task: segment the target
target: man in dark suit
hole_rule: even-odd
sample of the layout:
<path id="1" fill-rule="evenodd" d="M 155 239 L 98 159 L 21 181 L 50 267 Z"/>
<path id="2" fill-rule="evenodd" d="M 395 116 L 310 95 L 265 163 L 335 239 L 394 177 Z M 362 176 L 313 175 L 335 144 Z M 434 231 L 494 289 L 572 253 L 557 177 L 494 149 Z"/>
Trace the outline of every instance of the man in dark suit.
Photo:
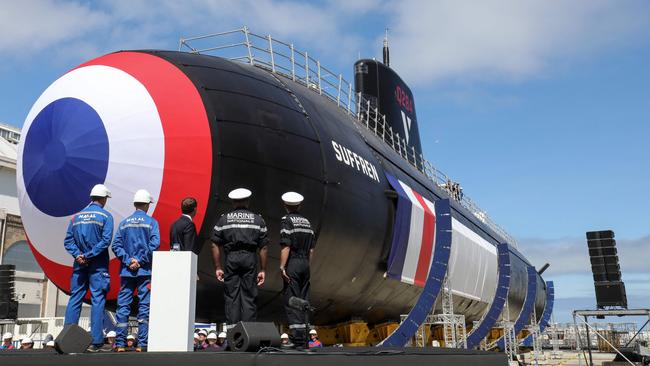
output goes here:
<path id="1" fill-rule="evenodd" d="M 197 210 L 197 202 L 195 198 L 189 197 L 182 200 L 181 205 L 182 214 L 180 218 L 175 221 L 171 226 L 170 231 L 170 243 L 172 250 L 191 251 L 198 255 L 200 251 L 200 244 L 197 240 L 197 233 L 195 224 L 193 222 L 193 218 L 196 214 Z"/>

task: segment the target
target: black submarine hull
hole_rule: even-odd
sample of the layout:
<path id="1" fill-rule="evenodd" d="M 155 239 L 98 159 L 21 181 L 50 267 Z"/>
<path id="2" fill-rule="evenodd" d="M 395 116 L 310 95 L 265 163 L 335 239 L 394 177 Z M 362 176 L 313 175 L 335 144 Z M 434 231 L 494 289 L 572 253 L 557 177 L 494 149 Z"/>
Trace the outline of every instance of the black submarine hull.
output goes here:
<path id="1" fill-rule="evenodd" d="M 280 198 L 281 194 L 290 190 L 301 192 L 306 197 L 302 211 L 312 222 L 318 235 L 316 255 L 312 265 L 311 302 L 317 310 L 313 320 L 318 324 L 329 324 L 358 317 L 371 323 L 399 319 L 400 314 L 406 314 L 419 295 L 421 289 L 384 277 L 394 217 L 394 203 L 384 194 L 391 189 L 384 173 L 397 177 L 433 201 L 448 197 L 446 193 L 343 110 L 316 92 L 290 80 L 256 67 L 215 57 L 174 52 L 157 51 L 151 53 L 174 64 L 196 84 L 206 107 L 213 137 L 213 178 L 211 196 L 200 235 L 205 241 L 199 260 L 202 276 L 198 289 L 197 317 L 212 321 L 223 321 L 223 287 L 213 279 L 209 239 L 215 219 L 231 208 L 226 194 L 235 187 L 247 187 L 253 191 L 250 209 L 263 215 L 269 228 L 270 246 L 267 282 L 258 295 L 258 317 L 265 320 L 283 319 L 282 283 L 279 271 L 279 222 L 284 213 Z M 512 286 L 509 292 L 511 319 L 520 313 L 526 294 L 526 259 L 513 249 L 512 260 Z M 503 240 L 454 201 L 451 208 L 454 217 L 494 245 Z M 455 299 L 457 312 L 465 313 L 468 321 L 479 320 L 488 303 L 459 298 Z M 544 286 L 540 276 L 536 300 L 537 313 L 542 314 L 545 301 Z M 339 157 L 351 151 L 349 163 Z"/>
<path id="2" fill-rule="evenodd" d="M 258 320 L 283 322 L 282 281 L 279 272 L 279 246 L 280 218 L 285 214 L 280 197 L 285 191 L 297 191 L 305 196 L 302 213 L 310 219 L 317 235 L 316 253 L 311 270 L 311 305 L 317 309 L 312 320 L 317 324 L 330 324 L 358 317 L 371 323 L 398 321 L 401 314 L 407 314 L 421 294 L 421 289 L 386 276 L 397 204 L 387 174 L 403 182 L 431 202 L 450 198 L 447 192 L 401 156 L 351 113 L 310 87 L 261 67 L 211 56 L 169 51 L 128 51 L 105 55 L 70 71 L 51 85 L 36 102 L 26 120 L 19 152 L 17 181 L 23 220 L 33 253 L 50 280 L 68 292 L 72 261 L 61 245 L 70 215 L 87 205 L 87 197 L 83 193 L 53 206 L 53 191 L 78 193 L 80 184 L 104 182 L 115 192 L 107 207 L 119 221 L 133 211 L 130 198 L 135 190 L 147 186 L 158 199 L 151 213 L 161 224 L 161 250 L 169 250 L 169 224 L 180 215 L 180 198 L 193 195 L 199 199 L 198 230 L 203 245 L 199 257 L 199 282 L 197 288 L 197 321 L 223 322 L 223 286 L 215 279 L 209 239 L 218 216 L 232 209 L 226 194 L 234 188 L 245 187 L 252 190 L 251 209 L 263 215 L 269 229 L 270 247 L 267 280 L 258 295 Z M 454 199 L 450 199 L 453 227 L 450 273 L 455 312 L 464 314 L 468 324 L 483 318 L 495 295 L 497 279 L 497 244 L 507 241 Z M 512 246 L 509 250 L 511 273 L 508 294 L 510 318 L 518 317 L 527 302 L 541 315 L 546 303 L 545 285 L 540 276 L 531 280 L 528 260 Z M 109 300 L 115 300 L 119 286 L 119 260 L 111 259 Z M 95 159 L 79 159 L 79 150 Z M 106 169 L 96 169 L 100 162 Z"/>

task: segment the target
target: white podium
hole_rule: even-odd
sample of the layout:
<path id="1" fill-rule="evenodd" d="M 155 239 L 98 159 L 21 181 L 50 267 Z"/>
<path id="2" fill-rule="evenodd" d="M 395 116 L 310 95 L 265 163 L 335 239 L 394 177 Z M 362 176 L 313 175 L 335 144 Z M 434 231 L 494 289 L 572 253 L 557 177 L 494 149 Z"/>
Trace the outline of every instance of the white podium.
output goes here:
<path id="1" fill-rule="evenodd" d="M 151 285 L 148 352 L 187 352 L 193 350 L 193 334 L 195 319 L 197 260 L 197 256 L 189 251 L 175 251 L 165 252 L 155 251 L 153 255 L 153 261 Z"/>

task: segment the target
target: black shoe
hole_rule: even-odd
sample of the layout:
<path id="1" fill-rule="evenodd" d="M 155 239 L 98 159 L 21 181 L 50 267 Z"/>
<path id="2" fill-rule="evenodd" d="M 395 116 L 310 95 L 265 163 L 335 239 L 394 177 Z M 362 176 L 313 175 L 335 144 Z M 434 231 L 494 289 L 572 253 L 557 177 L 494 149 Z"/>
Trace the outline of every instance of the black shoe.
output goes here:
<path id="1" fill-rule="evenodd" d="M 106 344 L 99 348 L 99 352 L 111 352 L 113 351 L 113 347 L 109 344 Z"/>
<path id="2" fill-rule="evenodd" d="M 281 349 L 294 349 L 295 347 L 296 346 L 292 343 L 290 342 L 286 344 L 281 344 Z"/>
<path id="3" fill-rule="evenodd" d="M 103 346 L 92 345 L 87 348 L 87 352 L 96 353 L 101 351 Z"/>

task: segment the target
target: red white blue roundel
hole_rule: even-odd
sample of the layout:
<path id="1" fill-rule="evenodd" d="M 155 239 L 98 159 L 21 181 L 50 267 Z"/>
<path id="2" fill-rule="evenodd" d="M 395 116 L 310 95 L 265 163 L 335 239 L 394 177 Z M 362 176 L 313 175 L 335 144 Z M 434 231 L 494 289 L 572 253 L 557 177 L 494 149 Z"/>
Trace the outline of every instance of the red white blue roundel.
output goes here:
<path id="1" fill-rule="evenodd" d="M 148 211 L 160 222 L 162 250 L 169 248 L 168 238 L 169 226 L 180 214 L 180 200 L 191 195 L 205 205 L 209 197 L 212 166 L 212 145 L 207 116 L 200 96 L 194 85 L 181 70 L 159 57 L 147 53 L 121 52 L 100 57 L 70 71 L 54 82 L 35 102 L 25 121 L 17 166 L 17 186 L 22 219 L 32 250 L 45 273 L 58 287 L 68 291 L 73 259 L 64 249 L 63 241 L 70 217 L 89 203 L 89 193 L 94 184 L 103 183 L 113 192 L 106 207 L 114 216 L 115 226 L 134 211 L 132 200 L 134 191 L 147 188 L 156 201 Z M 116 281 L 119 264 L 111 255 L 110 276 Z M 200 209 L 194 222 L 201 228 L 204 213 Z M 114 298 L 118 288 L 114 285 L 108 295 Z"/>

